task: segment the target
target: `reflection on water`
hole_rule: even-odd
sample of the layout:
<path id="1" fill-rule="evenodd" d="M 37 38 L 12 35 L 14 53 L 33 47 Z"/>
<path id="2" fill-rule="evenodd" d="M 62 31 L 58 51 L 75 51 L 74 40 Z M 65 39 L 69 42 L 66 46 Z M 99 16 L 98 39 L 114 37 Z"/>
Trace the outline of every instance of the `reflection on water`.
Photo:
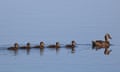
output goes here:
<path id="1" fill-rule="evenodd" d="M 110 48 L 110 45 L 106 47 L 96 46 L 92 47 L 92 49 L 96 49 L 96 51 L 103 49 L 104 49 L 104 53 L 105 55 L 109 55 L 112 51 Z"/>
<path id="2" fill-rule="evenodd" d="M 13 52 L 15 56 L 18 55 L 18 49 L 16 50 L 8 50 L 12 52 Z"/>
<path id="3" fill-rule="evenodd" d="M 44 52 L 44 48 L 40 48 L 40 55 L 42 56 Z"/>
<path id="4" fill-rule="evenodd" d="M 70 49 L 71 51 L 71 53 L 75 53 L 75 47 L 71 47 L 73 48 L 67 48 L 65 49 Z"/>
<path id="5" fill-rule="evenodd" d="M 28 56 L 30 53 L 30 49 L 26 49 L 27 53 Z"/>

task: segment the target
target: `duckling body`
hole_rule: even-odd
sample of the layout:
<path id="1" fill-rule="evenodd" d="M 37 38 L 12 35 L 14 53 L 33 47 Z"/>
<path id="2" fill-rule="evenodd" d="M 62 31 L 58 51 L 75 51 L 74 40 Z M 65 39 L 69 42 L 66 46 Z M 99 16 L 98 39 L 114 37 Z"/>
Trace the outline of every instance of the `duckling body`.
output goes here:
<path id="1" fill-rule="evenodd" d="M 66 48 L 72 48 L 76 47 L 76 42 L 74 41 L 72 41 L 71 44 L 65 45 Z"/>
<path id="2" fill-rule="evenodd" d="M 18 48 L 18 43 L 15 43 L 13 47 L 6 48 L 9 50 L 17 50 Z"/>
<path id="3" fill-rule="evenodd" d="M 18 47 L 21 49 L 30 49 L 31 48 L 30 43 L 27 43 L 26 46 Z"/>
<path id="4" fill-rule="evenodd" d="M 50 45 L 46 47 L 48 48 L 60 48 L 60 46 L 59 42 L 55 42 L 57 43 L 54 45 Z"/>
<path id="5" fill-rule="evenodd" d="M 40 42 L 40 45 L 34 46 L 34 48 L 44 48 L 45 47 L 44 44 L 45 46 L 44 42 Z"/>
<path id="6" fill-rule="evenodd" d="M 95 47 L 98 48 L 109 48 L 110 44 L 109 39 L 111 39 L 110 35 L 108 34 L 106 34 L 105 37 L 105 41 L 100 40 L 92 41 L 92 47 L 95 48 Z"/>

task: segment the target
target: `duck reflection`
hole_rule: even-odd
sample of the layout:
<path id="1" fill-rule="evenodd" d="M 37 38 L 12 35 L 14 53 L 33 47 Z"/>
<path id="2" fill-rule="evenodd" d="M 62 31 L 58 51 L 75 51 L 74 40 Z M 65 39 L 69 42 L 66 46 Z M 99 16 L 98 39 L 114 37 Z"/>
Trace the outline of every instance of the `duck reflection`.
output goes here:
<path id="1" fill-rule="evenodd" d="M 107 48 L 105 48 L 104 53 L 105 55 L 109 55 L 111 51 L 112 53 L 112 50 L 110 50 Z"/>
<path id="2" fill-rule="evenodd" d="M 44 53 L 44 48 L 40 48 L 40 55 L 41 57 Z"/>
<path id="3" fill-rule="evenodd" d="M 103 49 L 104 49 L 104 55 L 108 55 L 113 51 L 107 47 L 105 48 L 97 47 L 95 48 L 97 52 L 98 50 Z"/>
<path id="4" fill-rule="evenodd" d="M 75 48 L 73 48 L 75 47 L 71 48 L 71 53 L 75 53 Z"/>
<path id="5" fill-rule="evenodd" d="M 28 56 L 30 53 L 30 49 L 29 48 L 27 49 L 26 50 Z"/>

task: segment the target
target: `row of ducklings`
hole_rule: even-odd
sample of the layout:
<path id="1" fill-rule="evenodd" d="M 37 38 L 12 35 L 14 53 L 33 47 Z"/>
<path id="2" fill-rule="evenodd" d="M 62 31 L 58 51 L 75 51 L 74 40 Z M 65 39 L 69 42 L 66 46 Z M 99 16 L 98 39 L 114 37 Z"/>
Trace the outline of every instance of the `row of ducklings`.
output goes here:
<path id="1" fill-rule="evenodd" d="M 39 45 L 38 45 L 31 47 L 30 43 L 27 43 L 26 46 L 19 46 L 18 42 L 17 44 L 16 42 L 13 47 L 9 47 L 8 50 L 15 50 L 20 49 L 24 49 L 37 48 L 61 48 L 60 43 L 58 42 L 55 43 L 57 44 L 45 46 L 45 43 L 43 41 L 39 43 L 41 44 Z M 63 47 L 70 48 L 74 48 L 76 46 L 76 42 L 74 40 L 70 43 L 72 44 L 68 44 Z"/>
<path id="2" fill-rule="evenodd" d="M 60 48 L 61 46 L 59 42 L 55 42 L 57 43 L 55 45 L 51 45 L 45 46 L 45 43 L 44 42 L 40 42 L 40 45 L 35 46 L 31 47 L 29 42 L 28 44 L 27 42 L 27 44 L 28 45 L 19 47 L 18 43 L 15 43 L 13 47 L 10 47 L 7 49 L 11 50 L 15 50 L 19 48 L 19 49 L 23 49 L 36 48 L 46 48 L 44 47 L 51 48 Z M 113 39 L 112 38 L 109 33 L 106 33 L 104 37 L 106 39 L 104 40 L 98 40 L 92 41 L 92 47 L 95 48 L 109 48 L 110 44 L 109 39 Z M 74 48 L 76 46 L 76 42 L 74 40 L 70 43 L 72 44 L 65 45 L 64 47 L 69 48 Z"/>

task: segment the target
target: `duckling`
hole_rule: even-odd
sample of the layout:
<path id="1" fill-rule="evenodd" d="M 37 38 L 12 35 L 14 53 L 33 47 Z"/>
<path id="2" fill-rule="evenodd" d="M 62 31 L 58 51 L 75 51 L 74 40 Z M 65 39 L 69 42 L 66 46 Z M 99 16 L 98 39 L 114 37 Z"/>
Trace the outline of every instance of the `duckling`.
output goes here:
<path id="1" fill-rule="evenodd" d="M 50 45 L 46 47 L 48 48 L 60 48 L 60 46 L 59 42 L 55 42 L 57 43 L 54 45 Z"/>
<path id="2" fill-rule="evenodd" d="M 15 43 L 13 47 L 6 48 L 9 50 L 17 50 L 19 46 L 18 43 Z"/>
<path id="3" fill-rule="evenodd" d="M 21 49 L 30 49 L 30 47 L 31 47 L 29 42 L 25 45 L 27 46 L 23 46 L 19 48 Z"/>
<path id="4" fill-rule="evenodd" d="M 105 34 L 104 38 L 106 39 L 104 41 L 100 40 L 92 41 L 92 47 L 95 48 L 95 47 L 98 48 L 109 48 L 110 44 L 109 39 L 111 39 L 113 38 L 109 35 L 111 34 L 106 33 L 108 34 Z"/>
<path id="5" fill-rule="evenodd" d="M 65 46 L 67 48 L 72 48 L 76 47 L 76 42 L 74 40 L 71 42 L 72 43 Z"/>
<path id="6" fill-rule="evenodd" d="M 45 46 L 43 45 L 45 45 L 43 41 L 39 43 L 41 44 L 33 47 L 35 48 L 44 48 Z"/>

